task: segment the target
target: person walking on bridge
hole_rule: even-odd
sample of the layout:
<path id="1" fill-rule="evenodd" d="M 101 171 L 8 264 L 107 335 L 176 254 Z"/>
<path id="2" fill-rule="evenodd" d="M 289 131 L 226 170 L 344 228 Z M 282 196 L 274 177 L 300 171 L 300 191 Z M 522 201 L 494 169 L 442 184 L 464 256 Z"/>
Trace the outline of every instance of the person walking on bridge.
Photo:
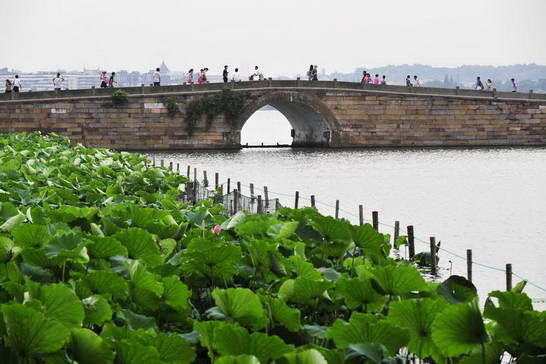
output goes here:
<path id="1" fill-rule="evenodd" d="M 318 66 L 316 65 L 314 65 L 312 74 L 313 76 L 313 81 L 318 81 Z"/>
<path id="2" fill-rule="evenodd" d="M 517 88 L 518 88 L 517 84 L 514 78 L 511 78 L 512 88 L 512 92 L 517 92 Z"/>
<path id="3" fill-rule="evenodd" d="M 255 70 L 253 74 L 250 76 L 250 80 L 255 80 L 256 78 L 260 81 L 262 81 L 264 78 L 264 76 L 262 72 L 260 71 L 258 66 L 255 66 Z"/>
<path id="4" fill-rule="evenodd" d="M 493 89 L 493 83 L 491 79 L 487 79 L 486 83 L 486 87 L 487 91 L 492 91 Z"/>
<path id="5" fill-rule="evenodd" d="M 106 71 L 102 71 L 100 78 L 100 88 L 107 88 L 108 78 L 107 73 Z"/>
<path id="6" fill-rule="evenodd" d="M 476 90 L 483 91 L 484 89 L 484 87 L 480 77 L 478 76 L 476 81 L 476 85 L 475 86 Z"/>
<path id="7" fill-rule="evenodd" d="M 224 66 L 223 75 L 223 82 L 226 83 L 227 83 L 229 79 L 228 76 L 228 66 L 226 65 Z"/>
<path id="8" fill-rule="evenodd" d="M 63 77 L 62 78 L 60 73 L 57 73 L 56 77 L 53 78 L 52 81 L 54 89 L 55 90 L 61 90 L 62 86 L 62 82 L 64 82 L 64 78 Z"/>
<path id="9" fill-rule="evenodd" d="M 15 75 L 15 78 L 12 83 L 13 85 L 13 92 L 17 93 L 21 91 L 22 89 L 21 81 L 20 80 L 18 75 Z"/>
<path id="10" fill-rule="evenodd" d="M 375 85 L 379 85 L 380 83 L 380 81 L 379 74 L 375 74 L 375 76 L 373 80 L 373 84 Z"/>
<path id="11" fill-rule="evenodd" d="M 115 81 L 115 72 L 112 72 L 108 81 L 108 87 L 110 88 L 114 88 L 114 84 L 117 84 L 117 81 Z"/>
<path id="12" fill-rule="evenodd" d="M 307 75 L 308 81 L 312 81 L 313 79 L 313 65 L 310 65 L 308 72 L 307 70 Z"/>
<path id="13" fill-rule="evenodd" d="M 194 70 L 192 67 L 188 72 L 187 76 L 186 83 L 191 85 L 192 84 L 194 83 L 193 79 L 194 75 Z"/>
<path id="14" fill-rule="evenodd" d="M 233 74 L 232 73 L 232 77 L 231 81 L 234 82 L 240 82 L 241 80 L 238 68 L 235 68 Z"/>
<path id="15" fill-rule="evenodd" d="M 417 76 L 418 75 L 414 75 L 414 79 L 413 86 L 416 87 L 421 87 L 421 84 Z"/>
<path id="16" fill-rule="evenodd" d="M 386 76 L 384 75 L 382 76 L 381 85 L 385 85 L 387 84 L 386 80 Z"/>
<path id="17" fill-rule="evenodd" d="M 5 93 L 11 93 L 12 91 L 12 86 L 13 88 L 12 82 L 8 79 L 6 79 L 5 82 Z"/>
<path id="18" fill-rule="evenodd" d="M 413 86 L 411 80 L 411 76 L 409 75 L 407 75 L 406 80 L 406 85 L 407 87 L 411 87 Z"/>
<path id="19" fill-rule="evenodd" d="M 153 79 L 153 86 L 156 87 L 160 86 L 161 79 L 160 68 L 156 68 L 155 72 L 154 72 L 152 77 Z"/>

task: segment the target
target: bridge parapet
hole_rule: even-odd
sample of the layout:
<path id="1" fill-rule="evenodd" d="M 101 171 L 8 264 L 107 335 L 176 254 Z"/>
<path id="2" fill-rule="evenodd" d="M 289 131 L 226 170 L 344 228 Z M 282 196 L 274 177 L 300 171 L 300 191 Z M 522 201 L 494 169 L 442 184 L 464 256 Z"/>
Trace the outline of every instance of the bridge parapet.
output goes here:
<path id="1" fill-rule="evenodd" d="M 321 81 L 285 80 L 266 80 L 262 81 L 247 81 L 236 83 L 217 83 L 186 85 L 170 85 L 157 87 L 145 86 L 114 88 L 102 88 L 50 91 L 27 92 L 0 94 L 0 101 L 19 101 L 49 99 L 60 99 L 88 97 L 110 97 L 115 90 L 124 90 L 129 96 L 167 94 L 196 94 L 212 92 L 219 92 L 226 89 L 237 91 L 242 90 L 254 91 L 260 89 L 274 88 L 290 90 L 294 89 L 322 91 L 349 91 L 372 94 L 414 95 L 429 96 L 442 96 L 466 98 L 470 97 L 495 99 L 524 100 L 522 101 L 534 100 L 541 101 L 546 99 L 546 93 L 482 91 L 469 89 L 448 88 L 410 87 L 395 85 L 364 85 L 352 82 Z"/>

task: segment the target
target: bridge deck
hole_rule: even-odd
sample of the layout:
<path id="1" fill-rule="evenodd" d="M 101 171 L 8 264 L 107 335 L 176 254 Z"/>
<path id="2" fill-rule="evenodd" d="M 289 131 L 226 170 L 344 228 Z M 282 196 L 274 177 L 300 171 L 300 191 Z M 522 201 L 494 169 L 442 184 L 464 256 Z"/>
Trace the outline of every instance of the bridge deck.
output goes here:
<path id="1" fill-rule="evenodd" d="M 509 101 L 542 102 L 546 101 L 546 93 L 481 91 L 468 89 L 457 89 L 418 87 L 409 87 L 394 85 L 368 85 L 364 86 L 359 83 L 331 81 L 270 80 L 262 81 L 246 81 L 238 83 L 215 83 L 196 85 L 174 85 L 155 87 L 146 86 L 117 88 L 113 89 L 107 88 L 100 88 L 56 91 L 47 91 L 0 94 L 0 103 L 52 101 L 110 97 L 115 90 L 123 90 L 130 96 L 136 97 L 147 95 L 159 96 L 216 93 L 226 89 L 237 91 L 281 90 L 291 91 L 306 90 L 336 92 L 350 92 L 386 95 L 440 97 L 471 99 L 482 99 Z"/>

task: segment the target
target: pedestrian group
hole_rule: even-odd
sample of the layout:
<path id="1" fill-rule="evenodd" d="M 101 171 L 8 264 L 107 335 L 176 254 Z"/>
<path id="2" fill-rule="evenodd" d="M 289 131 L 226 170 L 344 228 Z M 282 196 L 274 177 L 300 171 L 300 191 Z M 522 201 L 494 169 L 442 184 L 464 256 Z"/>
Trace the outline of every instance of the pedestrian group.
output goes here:
<path id="1" fill-rule="evenodd" d="M 207 76 L 209 69 L 206 67 L 199 70 L 196 81 L 194 81 L 195 76 L 193 68 L 189 69 L 185 78 L 184 84 L 194 84 L 194 82 L 201 84 L 209 83 Z M 364 70 L 362 76 L 361 85 L 386 85 L 387 83 L 385 74 L 380 77 L 377 73 L 372 77 L 370 73 Z M 118 83 L 115 79 L 116 73 L 112 71 L 109 76 L 106 71 L 102 71 L 99 79 L 101 88 L 113 88 Z M 241 82 L 242 79 L 238 68 L 235 68 L 230 77 L 229 65 L 225 65 L 222 74 L 222 79 L 224 83 L 233 82 Z M 5 79 L 5 93 L 15 92 L 16 93 L 22 91 L 22 85 L 19 76 L 15 75 L 13 80 Z M 493 91 L 493 83 L 491 79 L 487 79 L 485 86 L 478 75 L 474 86 L 476 90 L 485 91 Z M 318 81 L 318 65 L 310 65 L 306 74 L 308 81 Z M 421 87 L 421 83 L 417 75 L 411 76 L 407 75 L 405 82 L 406 87 Z M 65 80 L 59 72 L 52 80 L 54 90 L 61 90 Z M 248 77 L 249 81 L 261 81 L 265 79 L 263 74 L 257 65 L 252 74 Z M 161 85 L 161 77 L 160 68 L 156 68 L 152 75 L 152 84 L 155 88 Z M 512 92 L 517 92 L 518 86 L 514 78 L 511 78 L 511 84 Z"/>

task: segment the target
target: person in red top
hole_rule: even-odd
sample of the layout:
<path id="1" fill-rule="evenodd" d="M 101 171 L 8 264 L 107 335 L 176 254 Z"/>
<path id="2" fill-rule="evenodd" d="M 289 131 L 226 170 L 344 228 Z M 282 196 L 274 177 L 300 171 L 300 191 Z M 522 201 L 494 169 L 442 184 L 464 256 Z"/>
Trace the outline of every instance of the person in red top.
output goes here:
<path id="1" fill-rule="evenodd" d="M 101 83 L 100 86 L 102 88 L 107 88 L 108 86 L 108 82 L 109 80 L 106 71 L 102 71 L 100 78 Z"/>

